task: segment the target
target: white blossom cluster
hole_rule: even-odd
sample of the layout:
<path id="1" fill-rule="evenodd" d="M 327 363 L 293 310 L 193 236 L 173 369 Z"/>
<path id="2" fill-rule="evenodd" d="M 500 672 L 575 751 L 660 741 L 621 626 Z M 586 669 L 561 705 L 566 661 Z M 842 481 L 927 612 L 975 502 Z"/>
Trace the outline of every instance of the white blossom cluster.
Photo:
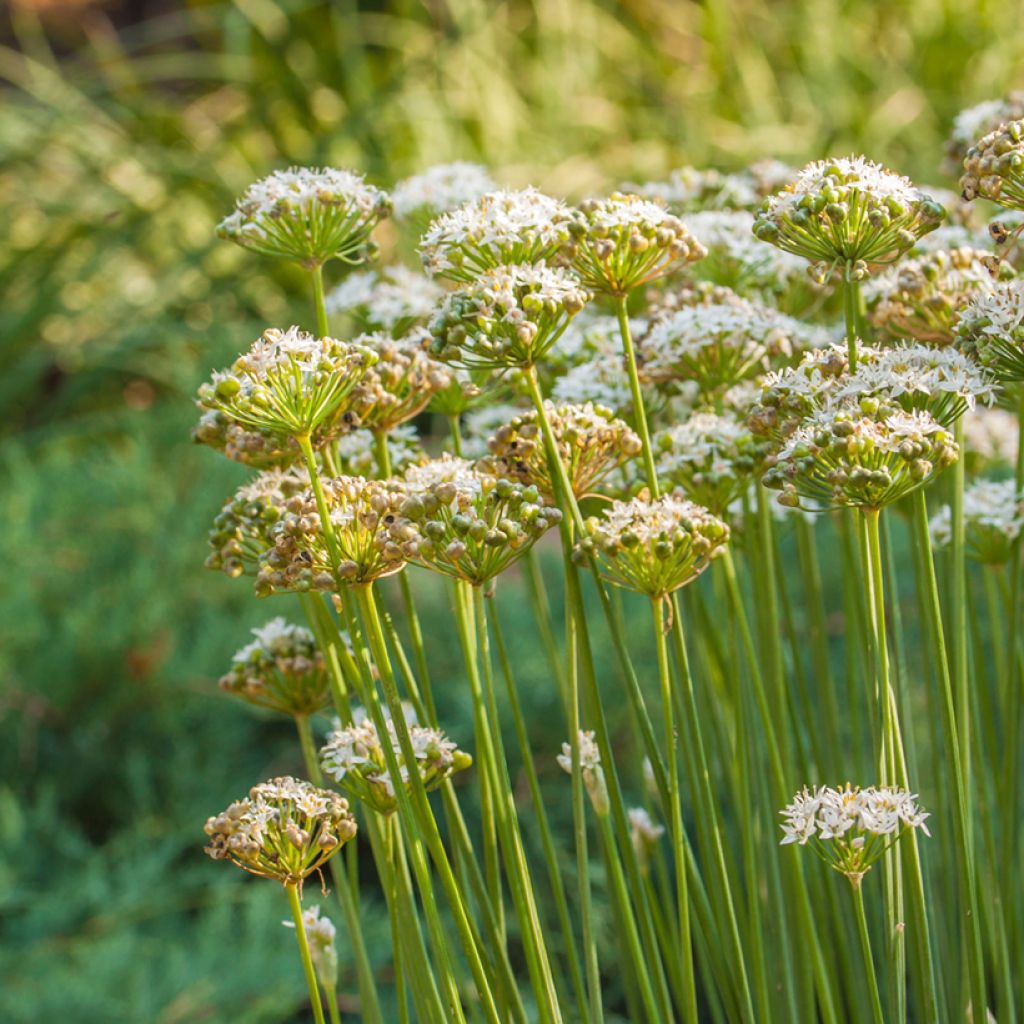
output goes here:
<path id="1" fill-rule="evenodd" d="M 804 788 L 781 813 L 784 818 L 782 845 L 794 843 L 804 845 L 814 838 L 826 841 L 846 838 L 851 832 L 858 836 L 868 833 L 879 836 L 890 836 L 906 828 L 920 828 L 926 835 L 930 834 L 925 823 L 929 815 L 918 807 L 916 795 L 897 787 L 871 787 L 863 788 L 847 786 L 841 789 L 822 786 L 811 789 Z"/>
<path id="2" fill-rule="evenodd" d="M 443 290 L 429 277 L 397 263 L 382 269 L 356 272 L 346 277 L 325 299 L 328 313 L 344 313 L 354 315 L 364 327 L 392 332 L 428 318 L 444 295 Z"/>
<path id="3" fill-rule="evenodd" d="M 1024 525 L 1024 496 L 1019 492 L 1013 479 L 999 481 L 979 479 L 971 483 L 964 491 L 963 507 L 965 543 L 968 554 L 978 562 L 995 565 L 1004 564 L 1010 556 L 1012 542 L 1018 538 Z M 945 505 L 932 517 L 929 526 L 933 543 L 938 547 L 945 547 L 953 542 L 951 506 Z"/>
<path id="4" fill-rule="evenodd" d="M 467 161 L 457 161 L 433 166 L 421 173 L 402 180 L 395 185 L 392 191 L 392 204 L 395 217 L 402 219 L 425 209 L 435 214 L 444 213 L 471 202 L 496 189 L 496 185 L 487 170 L 481 166 Z"/>

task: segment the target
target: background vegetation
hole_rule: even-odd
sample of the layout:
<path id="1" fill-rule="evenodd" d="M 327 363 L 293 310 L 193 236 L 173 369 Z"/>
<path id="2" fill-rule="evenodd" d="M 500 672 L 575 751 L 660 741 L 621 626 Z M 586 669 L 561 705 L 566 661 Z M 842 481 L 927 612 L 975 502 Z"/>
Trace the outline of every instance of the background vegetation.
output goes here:
<path id="1" fill-rule="evenodd" d="M 434 163 L 463 157 L 488 164 L 500 180 L 578 194 L 692 163 L 733 167 L 766 155 L 798 163 L 828 153 L 864 152 L 925 183 L 939 183 L 943 137 L 959 108 L 1017 87 L 1024 42 L 1018 5 L 967 0 L 765 0 L 632 0 L 411 0 L 321 3 L 310 0 L 58 5 L 22 0 L 8 7 L 0 35 L 0 937 L 0 1018 L 13 1024 L 72 1015 L 78 1022 L 283 1021 L 305 998 L 277 893 L 201 857 L 201 822 L 258 778 L 299 767 L 288 729 L 222 701 L 214 683 L 249 627 L 286 608 L 256 603 L 246 587 L 202 570 L 206 529 L 222 498 L 245 474 L 188 442 L 193 387 L 265 327 L 308 318 L 301 282 L 287 270 L 214 240 L 213 227 L 249 181 L 288 163 L 352 165 L 384 184 Z M 518 671 L 539 722 L 554 699 L 538 653 Z M 465 724 L 457 657 L 451 656 L 446 719 L 457 736 Z M 371 948 L 383 949 L 387 921 L 369 921 Z M 443 658 L 445 611 L 427 629 Z"/>

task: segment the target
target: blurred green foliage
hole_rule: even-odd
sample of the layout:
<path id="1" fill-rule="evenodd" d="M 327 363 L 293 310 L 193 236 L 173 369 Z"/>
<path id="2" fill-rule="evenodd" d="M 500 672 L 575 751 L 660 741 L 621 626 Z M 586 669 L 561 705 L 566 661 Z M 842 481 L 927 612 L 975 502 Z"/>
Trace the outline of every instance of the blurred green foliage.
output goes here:
<path id="1" fill-rule="evenodd" d="M 16 1023 L 73 1016 L 79 1022 L 281 1021 L 298 1012 L 304 997 L 278 892 L 201 858 L 201 822 L 255 780 L 299 767 L 288 729 L 222 701 L 213 682 L 249 627 L 285 609 L 256 604 L 246 586 L 202 571 L 206 525 L 242 471 L 188 445 L 190 394 L 203 375 L 249 342 L 264 326 L 306 319 L 308 302 L 299 276 L 213 239 L 213 227 L 245 185 L 270 169 L 294 163 L 352 165 L 384 184 L 436 162 L 460 158 L 488 163 L 500 180 L 579 194 L 688 163 L 733 166 L 768 155 L 796 162 L 833 152 L 861 151 L 925 182 L 940 182 L 941 141 L 959 108 L 1013 88 L 1024 49 L 1019 7 L 966 0 L 786 0 L 630 0 L 438 0 L 385 2 L 258 0 L 166 6 L 136 24 L 114 24 L 101 4 L 40 18 L 32 2 L 11 5 L 0 55 L 0 523 L 0 978 L 0 1019 Z M 453 734 L 469 727 L 442 601 L 428 624 Z M 553 691 L 539 653 L 531 650 L 517 666 L 544 747 L 559 743 Z M 365 918 L 375 959 L 385 966 L 385 915 L 370 904 Z M 522 601 L 508 600 L 510 634 L 519 627 Z"/>

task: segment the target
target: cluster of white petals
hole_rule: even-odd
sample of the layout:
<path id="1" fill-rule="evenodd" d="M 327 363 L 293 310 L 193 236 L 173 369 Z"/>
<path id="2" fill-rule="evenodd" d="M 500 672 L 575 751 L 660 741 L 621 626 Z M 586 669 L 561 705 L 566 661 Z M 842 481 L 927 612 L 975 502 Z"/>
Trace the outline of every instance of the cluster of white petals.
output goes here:
<path id="1" fill-rule="evenodd" d="M 328 313 L 346 313 L 355 315 L 368 327 L 393 331 L 401 325 L 428 318 L 443 296 L 443 290 L 429 277 L 397 263 L 382 269 L 356 272 L 349 275 L 325 298 Z"/>
<path id="2" fill-rule="evenodd" d="M 804 845 L 814 838 L 824 841 L 841 839 L 852 833 L 862 837 L 866 832 L 878 836 L 892 836 L 907 828 L 920 828 L 924 834 L 929 835 L 925 822 L 929 815 L 918 807 L 916 795 L 898 787 L 871 787 L 863 788 L 847 786 L 841 789 L 823 786 L 810 789 L 804 788 L 781 813 L 784 818 L 782 845 L 794 843 Z"/>
<path id="3" fill-rule="evenodd" d="M 978 561 L 988 564 L 1003 564 L 1011 554 L 1010 545 L 1019 536 L 1024 525 L 1024 500 L 1013 479 L 998 481 L 978 478 L 965 489 L 963 500 L 964 531 L 968 553 Z M 946 504 L 932 517 L 929 526 L 933 543 L 939 547 L 949 546 L 953 538 L 951 508 Z"/>
<path id="4" fill-rule="evenodd" d="M 392 190 L 393 211 L 396 217 L 405 218 L 426 208 L 435 213 L 444 213 L 478 199 L 484 195 L 495 190 L 496 186 L 488 171 L 480 165 L 464 161 L 457 161 L 433 166 L 423 172 L 398 182 Z"/>

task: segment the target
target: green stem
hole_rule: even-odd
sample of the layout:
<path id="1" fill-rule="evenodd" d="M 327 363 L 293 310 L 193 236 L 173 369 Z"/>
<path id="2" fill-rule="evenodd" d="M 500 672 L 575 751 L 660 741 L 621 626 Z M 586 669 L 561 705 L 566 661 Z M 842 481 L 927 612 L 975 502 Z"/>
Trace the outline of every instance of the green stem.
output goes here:
<path id="1" fill-rule="evenodd" d="M 642 444 L 643 456 L 648 485 L 652 498 L 657 498 L 659 494 L 659 487 L 646 413 L 638 375 L 636 355 L 629 324 L 627 296 L 617 296 L 614 300 L 629 381 L 633 406 L 633 419 Z"/>
<path id="2" fill-rule="evenodd" d="M 874 1024 L 886 1024 L 882 1009 L 876 973 L 863 902 L 861 878 L 850 879 L 853 895 L 858 933 L 865 966 Z"/>
<path id="3" fill-rule="evenodd" d="M 296 884 L 288 883 L 285 887 L 292 913 L 293 920 L 313 1012 L 314 1019 L 317 1024 L 325 1024 L 324 1014 L 303 920 L 301 902 Z"/>
<path id="4" fill-rule="evenodd" d="M 852 262 L 847 262 L 844 269 L 843 284 L 844 314 L 849 366 L 849 374 L 854 373 L 857 367 L 857 319 L 860 285 L 853 275 L 853 266 Z"/>
<path id="5" fill-rule="evenodd" d="M 332 569 L 337 577 L 340 557 L 335 533 L 328 509 L 320 475 L 315 456 L 309 436 L 304 435 L 295 437 L 302 452 L 310 478 L 321 522 L 321 526 L 331 561 Z"/>
<path id="6" fill-rule="evenodd" d="M 337 1003 L 337 992 L 336 987 L 329 987 L 324 985 L 325 999 L 331 1024 L 342 1024 L 340 1012 Z"/>
<path id="7" fill-rule="evenodd" d="M 321 338 L 329 336 L 330 331 L 326 309 L 322 269 L 320 264 L 310 270 L 312 280 L 316 321 L 318 334 Z"/>

